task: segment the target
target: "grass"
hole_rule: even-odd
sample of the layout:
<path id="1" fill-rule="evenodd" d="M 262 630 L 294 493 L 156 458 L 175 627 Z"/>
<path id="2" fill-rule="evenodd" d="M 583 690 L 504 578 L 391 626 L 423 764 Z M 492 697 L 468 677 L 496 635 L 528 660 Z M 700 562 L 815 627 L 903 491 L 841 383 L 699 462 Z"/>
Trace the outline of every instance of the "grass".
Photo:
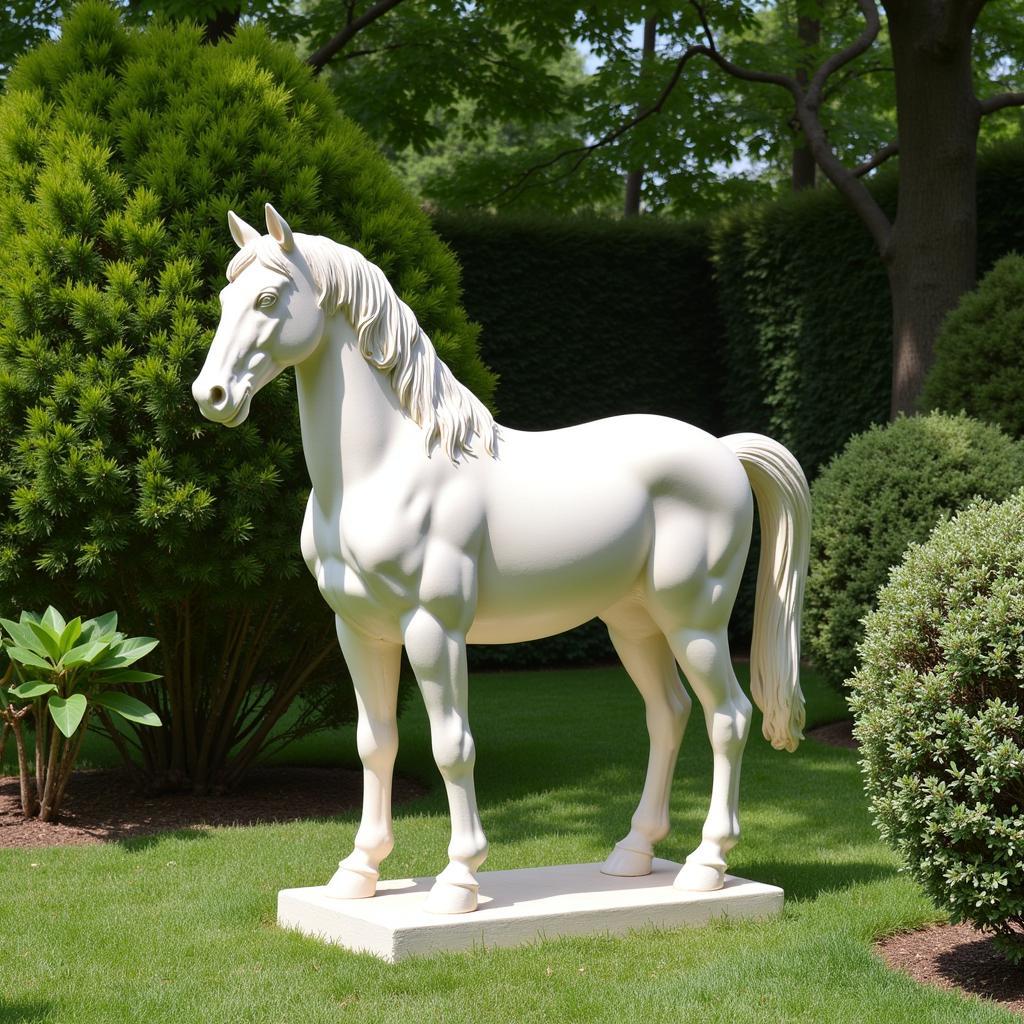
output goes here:
<path id="1" fill-rule="evenodd" d="M 807 741 L 794 756 L 776 753 L 756 734 L 747 748 L 741 805 L 744 835 L 729 864 L 733 872 L 786 887 L 787 910 L 774 921 L 538 942 L 530 947 L 415 959 L 393 966 L 278 930 L 273 922 L 278 888 L 323 882 L 350 847 L 355 817 L 251 828 L 204 829 L 96 847 L 0 851 L 0 1022 L 75 1024 L 234 1022 L 596 1022 L 897 1022 L 1012 1022 L 1016 1018 L 990 1005 L 924 988 L 888 970 L 870 949 L 873 937 L 940 918 L 878 840 L 863 797 L 854 753 Z M 641 702 L 620 669 L 479 675 L 472 684 L 472 712 L 478 751 L 478 790 L 491 848 L 489 868 L 600 860 L 624 832 L 642 783 L 647 751 Z M 403 716 L 400 769 L 430 781 L 429 795 L 398 810 L 396 851 L 385 864 L 385 877 L 434 874 L 443 866 L 449 828 L 442 791 L 434 780 L 424 714 L 414 701 Z M 709 753 L 699 713 L 691 721 L 677 775 L 671 835 L 658 852 L 680 860 L 697 841 L 709 790 Z M 296 755 L 349 761 L 355 749 L 351 729 L 312 738 Z M 808 674 L 805 683 L 812 722 L 841 716 L 841 699 Z"/>

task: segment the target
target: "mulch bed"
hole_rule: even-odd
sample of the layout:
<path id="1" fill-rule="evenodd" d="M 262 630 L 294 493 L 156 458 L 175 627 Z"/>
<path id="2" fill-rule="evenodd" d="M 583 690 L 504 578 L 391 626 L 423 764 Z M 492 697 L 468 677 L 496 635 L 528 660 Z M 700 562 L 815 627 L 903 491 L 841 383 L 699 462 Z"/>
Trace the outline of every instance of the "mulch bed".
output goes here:
<path id="1" fill-rule="evenodd" d="M 1024 1017 L 1024 970 L 1009 963 L 994 946 L 991 939 L 984 936 L 966 922 L 955 925 L 940 925 L 914 932 L 890 936 L 877 944 L 876 948 L 890 966 L 923 983 L 946 989 L 955 989 L 996 1002 L 1006 1009 Z"/>
<path id="2" fill-rule="evenodd" d="M 847 719 L 816 727 L 806 732 L 806 737 L 829 745 L 852 749 L 858 749 L 858 745 L 853 735 L 853 719 Z"/>
<path id="3" fill-rule="evenodd" d="M 360 808 L 362 795 L 362 772 L 357 770 L 309 766 L 270 766 L 254 769 L 236 789 L 223 796 L 197 796 L 190 793 L 172 793 L 155 796 L 136 791 L 133 779 L 122 771 L 83 771 L 74 773 L 69 785 L 59 823 L 46 823 L 21 817 L 17 777 L 0 776 L 0 848 L 95 844 L 175 830 L 205 826 L 248 825 L 335 816 Z M 395 777 L 394 803 L 413 799 L 426 792 L 422 785 L 410 779 Z"/>

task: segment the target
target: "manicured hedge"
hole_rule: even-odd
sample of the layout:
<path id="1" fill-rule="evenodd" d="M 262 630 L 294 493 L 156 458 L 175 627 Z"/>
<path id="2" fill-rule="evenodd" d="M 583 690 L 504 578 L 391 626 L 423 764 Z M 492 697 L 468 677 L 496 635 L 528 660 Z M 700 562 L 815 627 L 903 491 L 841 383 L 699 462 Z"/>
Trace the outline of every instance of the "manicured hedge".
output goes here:
<path id="1" fill-rule="evenodd" d="M 856 434 L 889 418 L 892 313 L 885 270 L 860 222 L 833 190 L 821 189 L 766 204 L 743 206 L 709 223 L 528 219 L 447 214 L 435 217 L 435 226 L 463 263 L 464 303 L 471 318 L 482 325 L 481 350 L 486 363 L 500 374 L 496 400 L 500 422 L 524 429 L 545 429 L 625 412 L 656 412 L 685 419 L 720 435 L 739 430 L 761 430 L 792 448 L 810 478 Z M 978 179 L 979 274 L 1010 250 L 1024 248 L 1024 143 L 1010 142 L 981 154 Z M 552 662 L 613 656 L 597 625 L 580 637 L 549 641 L 508 661 L 493 651 L 481 653 L 487 663 L 518 664 L 541 650 Z M 737 650 L 750 640 L 757 538 L 730 628 Z M 897 185 L 894 167 L 871 185 L 884 207 L 893 212 Z"/>
<path id="2" fill-rule="evenodd" d="M 855 433 L 888 417 L 890 396 L 891 318 L 885 270 L 864 227 L 832 191 L 821 190 L 792 196 L 776 203 L 745 207 L 718 219 L 711 230 L 720 306 L 726 330 L 726 404 L 729 429 L 757 430 L 777 439 L 797 455 L 809 477 Z M 885 180 L 878 189 L 884 205 L 891 205 L 894 183 Z"/>
<path id="3" fill-rule="evenodd" d="M 457 253 L 463 268 L 464 301 L 469 316 L 482 325 L 481 355 L 499 377 L 498 405 L 500 422 L 519 429 L 550 429 L 622 413 L 651 412 L 683 419 L 715 432 L 723 430 L 721 347 L 722 324 L 715 301 L 707 231 L 699 225 L 650 221 L 566 220 L 439 216 L 433 226 Z"/>

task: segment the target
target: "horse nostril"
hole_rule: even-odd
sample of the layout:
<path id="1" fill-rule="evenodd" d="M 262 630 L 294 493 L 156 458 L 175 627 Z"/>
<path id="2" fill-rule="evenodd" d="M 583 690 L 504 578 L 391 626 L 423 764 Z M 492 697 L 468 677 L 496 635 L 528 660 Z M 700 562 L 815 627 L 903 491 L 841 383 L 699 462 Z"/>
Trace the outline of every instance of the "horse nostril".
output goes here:
<path id="1" fill-rule="evenodd" d="M 226 392 L 224 388 L 218 385 L 211 387 L 209 393 L 209 399 L 212 404 L 217 405 L 223 402 L 226 397 Z"/>

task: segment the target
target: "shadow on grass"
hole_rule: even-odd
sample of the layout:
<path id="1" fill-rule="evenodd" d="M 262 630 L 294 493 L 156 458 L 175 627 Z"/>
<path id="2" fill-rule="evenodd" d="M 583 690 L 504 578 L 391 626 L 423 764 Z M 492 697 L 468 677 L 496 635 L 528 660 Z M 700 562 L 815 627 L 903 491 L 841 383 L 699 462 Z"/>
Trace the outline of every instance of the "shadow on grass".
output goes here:
<path id="1" fill-rule="evenodd" d="M 211 828 L 202 826 L 165 831 L 141 836 L 129 837 L 117 840 L 116 845 L 130 853 L 136 853 L 144 851 L 170 840 L 182 840 L 189 841 L 208 840 L 211 836 Z"/>
<path id="2" fill-rule="evenodd" d="M 32 1024 L 45 1021 L 53 1004 L 39 1000 L 22 1000 L 8 1001 L 4 1000 L 0 1005 L 0 1024 Z"/>
<path id="3" fill-rule="evenodd" d="M 787 900 L 811 900 L 828 891 L 842 890 L 856 885 L 870 883 L 898 876 L 898 870 L 893 866 L 863 861 L 855 861 L 831 863 L 807 860 L 801 862 L 783 861 L 755 858 L 743 862 L 742 873 L 755 880 L 784 888 Z"/>

